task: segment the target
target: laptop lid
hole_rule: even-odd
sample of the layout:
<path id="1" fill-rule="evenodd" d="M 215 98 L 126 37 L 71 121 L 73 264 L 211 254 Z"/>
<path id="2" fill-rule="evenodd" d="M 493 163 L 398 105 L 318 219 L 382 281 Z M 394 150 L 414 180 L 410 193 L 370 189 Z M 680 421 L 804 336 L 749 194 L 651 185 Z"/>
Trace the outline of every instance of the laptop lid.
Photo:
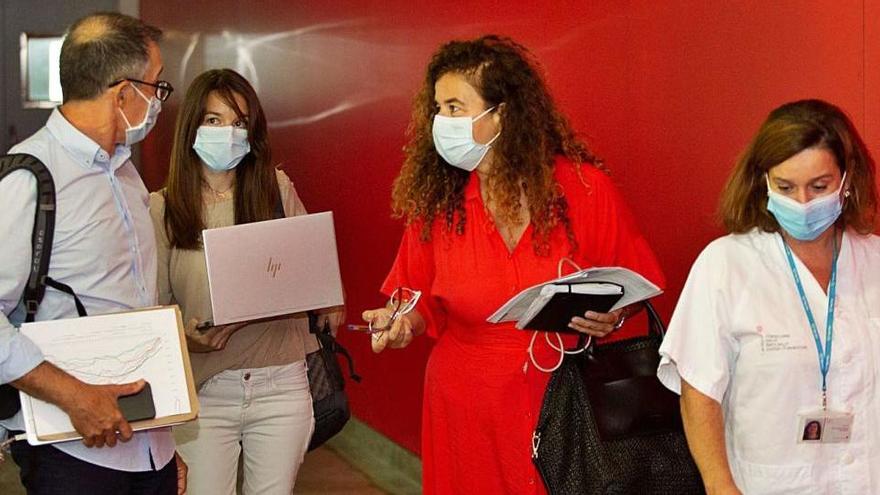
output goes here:
<path id="1" fill-rule="evenodd" d="M 332 212 L 323 212 L 220 228 L 203 230 L 203 239 L 214 324 L 218 325 L 294 313 L 343 304 L 342 287 L 337 252 Z"/>

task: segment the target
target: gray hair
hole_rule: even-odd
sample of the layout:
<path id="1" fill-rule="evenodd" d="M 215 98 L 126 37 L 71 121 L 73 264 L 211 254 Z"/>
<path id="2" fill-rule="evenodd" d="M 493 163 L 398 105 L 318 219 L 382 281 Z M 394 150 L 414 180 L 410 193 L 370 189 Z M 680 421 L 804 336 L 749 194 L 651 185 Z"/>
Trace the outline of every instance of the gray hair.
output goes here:
<path id="1" fill-rule="evenodd" d="M 114 12 L 102 12 L 89 15 L 76 21 L 68 30 L 60 51 L 60 80 L 64 102 L 76 100 L 90 100 L 100 95 L 113 83 L 126 78 L 143 79 L 148 61 L 148 46 L 150 42 L 160 42 L 162 35 L 162 31 L 135 18 Z"/>

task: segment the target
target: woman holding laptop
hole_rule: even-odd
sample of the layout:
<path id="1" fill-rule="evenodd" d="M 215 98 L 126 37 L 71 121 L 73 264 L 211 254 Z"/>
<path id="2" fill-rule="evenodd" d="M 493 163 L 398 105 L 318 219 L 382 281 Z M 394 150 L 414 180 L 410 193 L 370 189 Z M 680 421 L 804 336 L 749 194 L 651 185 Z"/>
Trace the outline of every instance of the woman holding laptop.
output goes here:
<path id="1" fill-rule="evenodd" d="M 159 299 L 161 304 L 177 303 L 182 310 L 194 376 L 199 388 L 200 419 L 174 428 L 179 450 L 190 467 L 188 492 L 197 495 L 235 494 L 238 459 L 243 455 L 243 494 L 290 494 L 313 430 L 313 415 L 304 355 L 318 348 L 315 338 L 309 334 L 307 316 L 302 314 L 260 322 L 198 328 L 196 323 L 211 321 L 212 315 L 204 252 L 201 241 L 201 230 L 272 219 L 280 199 L 286 217 L 307 213 L 287 175 L 272 167 L 265 115 L 253 87 L 241 76 L 230 69 L 205 71 L 191 83 L 178 114 L 169 173 L 164 189 L 151 194 L 150 207 L 157 235 Z"/>
<path id="2" fill-rule="evenodd" d="M 393 300 L 389 307 L 365 312 L 363 316 L 377 332 L 373 334 L 373 351 L 404 347 L 424 332 L 437 340 L 426 367 L 422 429 L 423 487 L 425 494 L 537 494 L 545 491 L 530 458 L 532 437 L 549 375 L 537 368 L 554 364 L 559 355 L 539 338 L 535 339 L 534 364 L 528 351 L 534 332 L 515 329 L 513 323 L 488 324 L 485 319 L 521 289 L 556 278 L 560 259 L 570 258 L 581 266 L 622 266 L 635 270 L 662 287 L 664 279 L 655 258 L 600 161 L 574 134 L 566 118 L 558 111 L 528 50 L 508 39 L 488 36 L 474 40 L 447 42 L 432 58 L 420 93 L 415 102 L 406 159 L 393 189 L 393 209 L 407 224 L 396 259 L 382 289 Z M 599 337 L 605 336 L 623 321 L 623 313 L 582 314 L 571 319 L 570 329 Z M 416 290 L 422 295 L 414 305 L 396 304 L 404 299 L 415 300 Z"/>

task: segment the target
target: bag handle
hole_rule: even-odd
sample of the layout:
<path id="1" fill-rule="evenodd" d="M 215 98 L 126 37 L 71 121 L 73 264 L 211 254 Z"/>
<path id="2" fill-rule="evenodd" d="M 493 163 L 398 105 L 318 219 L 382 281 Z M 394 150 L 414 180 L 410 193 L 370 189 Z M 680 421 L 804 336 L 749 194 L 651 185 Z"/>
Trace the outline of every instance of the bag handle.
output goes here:
<path id="1" fill-rule="evenodd" d="M 651 303 L 650 300 L 645 300 L 643 304 L 649 319 L 649 331 L 653 331 L 658 336 L 662 338 L 665 336 L 666 331 L 666 327 L 656 310 Z"/>
<path id="2" fill-rule="evenodd" d="M 310 333 L 314 334 L 320 346 L 327 348 L 333 355 L 340 354 L 346 359 L 350 378 L 356 382 L 361 382 L 361 377 L 355 371 L 352 357 L 346 349 L 338 343 L 332 334 L 329 324 L 329 320 L 325 320 L 323 328 L 317 329 L 317 321 L 318 315 L 313 311 L 308 311 L 308 316 Z M 275 203 L 273 214 L 275 219 L 286 218 L 280 187 L 277 187 L 278 197 Z"/>
<path id="3" fill-rule="evenodd" d="M 329 350 L 333 355 L 340 354 L 346 359 L 349 372 L 349 377 L 356 382 L 361 382 L 361 376 L 356 373 L 354 368 L 353 359 L 349 353 L 333 336 L 329 324 L 329 320 L 324 320 L 324 326 L 319 329 L 317 324 L 318 314 L 314 311 L 307 311 L 310 333 L 314 334 L 320 346 Z"/>
<path id="4" fill-rule="evenodd" d="M 650 300 L 645 300 L 641 302 L 649 320 L 649 334 L 654 334 L 662 339 L 665 335 L 666 331 L 665 325 L 656 310 L 651 303 Z M 580 348 L 585 347 L 590 348 L 594 346 L 594 342 L 587 342 L 587 336 L 581 335 L 578 339 L 577 347 Z"/>

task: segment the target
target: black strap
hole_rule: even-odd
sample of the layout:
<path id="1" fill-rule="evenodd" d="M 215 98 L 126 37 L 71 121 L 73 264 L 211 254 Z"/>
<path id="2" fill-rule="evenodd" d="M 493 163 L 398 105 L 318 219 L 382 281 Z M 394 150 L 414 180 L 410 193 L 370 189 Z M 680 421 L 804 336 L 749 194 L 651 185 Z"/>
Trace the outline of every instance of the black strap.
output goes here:
<path id="1" fill-rule="evenodd" d="M 347 350 L 342 346 L 333 338 L 333 351 L 342 355 L 346 359 L 348 366 L 350 378 L 354 381 L 359 383 L 361 380 L 361 376 L 356 373 L 354 368 L 353 359 Z"/>
<path id="2" fill-rule="evenodd" d="M 355 371 L 353 359 L 349 353 L 333 336 L 329 324 L 329 320 L 325 320 L 322 328 L 318 328 L 317 324 L 318 314 L 314 311 L 307 312 L 310 333 L 314 334 L 316 338 L 321 346 L 328 349 L 334 354 L 341 354 L 346 360 L 348 365 L 349 375 L 352 380 L 356 382 L 360 382 L 362 378 Z"/>
<path id="3" fill-rule="evenodd" d="M 278 195 L 275 205 L 273 219 L 280 219 L 286 217 L 284 210 L 281 192 L 280 187 L 278 189 L 277 187 Z"/>
<path id="4" fill-rule="evenodd" d="M 653 333 L 661 338 L 665 335 L 666 329 L 662 320 L 657 312 L 649 300 L 644 300 L 642 303 L 649 319 L 649 333 Z M 586 345 L 587 337 L 585 334 L 581 334 L 578 339 L 577 346 L 573 349 L 581 349 Z M 591 341 L 591 347 L 596 345 L 596 338 Z"/>
<path id="5" fill-rule="evenodd" d="M 10 154 L 0 158 L 0 180 L 16 170 L 30 171 L 37 179 L 37 204 L 32 235 L 32 256 L 27 283 L 22 295 L 22 300 L 26 310 L 25 322 L 33 322 L 40 304 L 45 295 L 46 287 L 49 286 L 73 296 L 79 316 L 87 316 L 84 305 L 68 285 L 58 282 L 48 277 L 54 233 L 56 205 L 54 180 L 48 168 L 36 157 L 26 154 Z"/>
<path id="6" fill-rule="evenodd" d="M 644 301 L 644 306 L 647 312 L 650 322 L 650 329 L 661 338 L 665 336 L 666 330 L 665 325 L 657 312 L 653 306 L 648 300 Z"/>
<path id="7" fill-rule="evenodd" d="M 47 276 L 44 279 L 45 285 L 70 295 L 74 298 L 78 316 L 82 317 L 87 316 L 87 313 L 84 306 L 81 301 L 70 286 L 55 280 Z"/>
<path id="8" fill-rule="evenodd" d="M 317 329 L 317 313 L 311 310 L 308 314 L 310 332 L 314 334 L 321 345 L 328 348 L 334 353 L 340 354 L 346 359 L 348 366 L 350 378 L 356 382 L 360 382 L 362 377 L 355 372 L 355 370 L 352 357 L 346 349 L 338 343 L 332 335 L 329 325 L 329 321 L 325 320 L 323 328 Z M 278 194 L 278 198 L 275 205 L 274 214 L 274 219 L 285 218 L 281 192 L 279 187 Z"/>
<path id="9" fill-rule="evenodd" d="M 54 181 L 48 169 L 39 159 L 27 154 L 11 154 L 0 158 L 0 180 L 16 170 L 25 170 L 31 172 L 37 180 L 37 204 L 32 235 L 32 256 L 28 279 L 22 297 L 26 312 L 26 322 L 33 321 L 39 306 L 45 294 L 44 276 L 48 273 L 53 239 L 55 215 L 55 190 Z"/>

